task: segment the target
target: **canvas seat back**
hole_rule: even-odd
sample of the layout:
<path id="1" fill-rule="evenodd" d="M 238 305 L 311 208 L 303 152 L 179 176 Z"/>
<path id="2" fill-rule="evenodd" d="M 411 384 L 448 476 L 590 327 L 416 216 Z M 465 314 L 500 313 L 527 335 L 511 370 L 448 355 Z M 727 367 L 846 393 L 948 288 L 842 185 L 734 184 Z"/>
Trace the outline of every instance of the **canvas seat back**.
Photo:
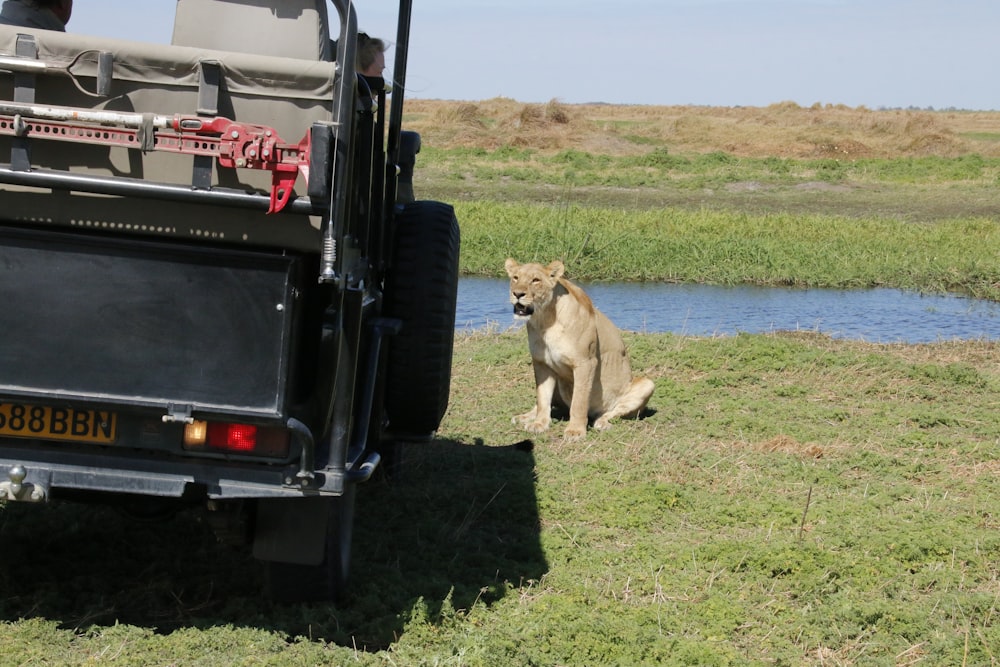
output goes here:
<path id="1" fill-rule="evenodd" d="M 308 60 L 328 60 L 332 59 L 326 0 L 283 0 L 276 2 L 269 0 L 177 0 L 172 42 L 176 45 Z"/>

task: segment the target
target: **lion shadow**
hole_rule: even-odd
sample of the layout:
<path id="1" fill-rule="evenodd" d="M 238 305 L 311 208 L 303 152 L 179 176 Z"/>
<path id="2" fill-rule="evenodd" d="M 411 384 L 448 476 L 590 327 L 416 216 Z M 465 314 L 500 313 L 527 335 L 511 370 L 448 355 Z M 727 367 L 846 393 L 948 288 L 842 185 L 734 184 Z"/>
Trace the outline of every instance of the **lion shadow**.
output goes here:
<path id="1" fill-rule="evenodd" d="M 405 443 L 399 475 L 379 475 L 358 489 L 352 556 L 352 585 L 343 603 L 276 604 L 262 597 L 266 568 L 249 556 L 249 550 L 222 545 L 196 513 L 183 513 L 157 523 L 137 522 L 105 507 L 70 504 L 35 506 L 9 504 L 0 508 L 0 620 L 12 622 L 35 617 L 58 620 L 59 627 L 75 630 L 118 623 L 144 627 L 165 635 L 182 628 L 250 627 L 368 650 L 383 650 L 404 633 L 407 621 L 416 615 L 434 622 L 448 606 L 459 611 L 496 602 L 512 591 L 540 580 L 548 568 L 541 544 L 535 485 L 535 464 L 530 440 L 503 447 L 438 439 L 423 443 Z"/>
<path id="2" fill-rule="evenodd" d="M 554 401 L 549 415 L 554 422 L 568 422 L 570 417 L 568 406 L 560 401 Z M 619 418 L 613 423 L 625 421 L 643 421 L 657 414 L 658 410 L 647 405 L 637 414 L 627 416 Z M 588 428 L 592 428 L 594 424 L 595 419 L 588 416 Z"/>

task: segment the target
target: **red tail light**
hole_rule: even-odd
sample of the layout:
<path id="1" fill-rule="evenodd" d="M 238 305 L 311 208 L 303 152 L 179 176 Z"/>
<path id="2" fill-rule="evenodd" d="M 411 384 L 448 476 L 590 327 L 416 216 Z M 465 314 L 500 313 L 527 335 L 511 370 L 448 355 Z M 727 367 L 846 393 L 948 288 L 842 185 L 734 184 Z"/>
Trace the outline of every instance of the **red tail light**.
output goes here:
<path id="1" fill-rule="evenodd" d="M 286 429 L 235 423 L 207 422 L 197 420 L 185 427 L 183 445 L 185 449 L 200 451 L 214 451 L 238 454 L 283 458 L 288 455 L 290 446 L 290 433 Z"/>
<path id="2" fill-rule="evenodd" d="M 220 449 L 240 453 L 253 452 L 257 445 L 258 427 L 253 425 L 222 423 L 209 423 L 207 431 L 207 447 L 214 449 Z"/>

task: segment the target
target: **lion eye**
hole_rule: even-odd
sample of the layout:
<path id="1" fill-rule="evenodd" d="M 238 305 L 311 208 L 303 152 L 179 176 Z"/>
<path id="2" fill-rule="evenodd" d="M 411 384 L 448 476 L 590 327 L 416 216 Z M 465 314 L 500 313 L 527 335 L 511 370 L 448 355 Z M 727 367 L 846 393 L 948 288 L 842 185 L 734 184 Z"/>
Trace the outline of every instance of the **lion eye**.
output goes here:
<path id="1" fill-rule="evenodd" d="M 536 284 L 541 282 L 539 278 L 538 279 L 537 277 L 532 279 L 532 284 Z"/>

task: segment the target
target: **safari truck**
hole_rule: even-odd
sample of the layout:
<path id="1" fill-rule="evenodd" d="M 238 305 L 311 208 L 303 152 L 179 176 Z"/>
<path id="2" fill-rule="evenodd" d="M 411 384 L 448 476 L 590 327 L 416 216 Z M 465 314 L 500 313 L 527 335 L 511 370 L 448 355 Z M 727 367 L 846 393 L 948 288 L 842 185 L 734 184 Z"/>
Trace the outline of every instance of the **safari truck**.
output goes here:
<path id="1" fill-rule="evenodd" d="M 340 598 L 348 577 L 356 490 L 399 445 L 433 437 L 448 404 L 458 268 L 459 230 L 452 206 L 413 197 L 412 174 L 421 139 L 401 128 L 411 0 L 399 0 L 392 85 L 354 73 L 359 20 L 348 0 L 178 0 L 171 44 L 156 44 L 0 25 L 0 160 L 0 259 L 0 503 L 96 502 L 148 520 L 187 510 L 205 516 L 221 538 L 245 545 L 264 565 L 269 592 L 279 601 Z"/>

